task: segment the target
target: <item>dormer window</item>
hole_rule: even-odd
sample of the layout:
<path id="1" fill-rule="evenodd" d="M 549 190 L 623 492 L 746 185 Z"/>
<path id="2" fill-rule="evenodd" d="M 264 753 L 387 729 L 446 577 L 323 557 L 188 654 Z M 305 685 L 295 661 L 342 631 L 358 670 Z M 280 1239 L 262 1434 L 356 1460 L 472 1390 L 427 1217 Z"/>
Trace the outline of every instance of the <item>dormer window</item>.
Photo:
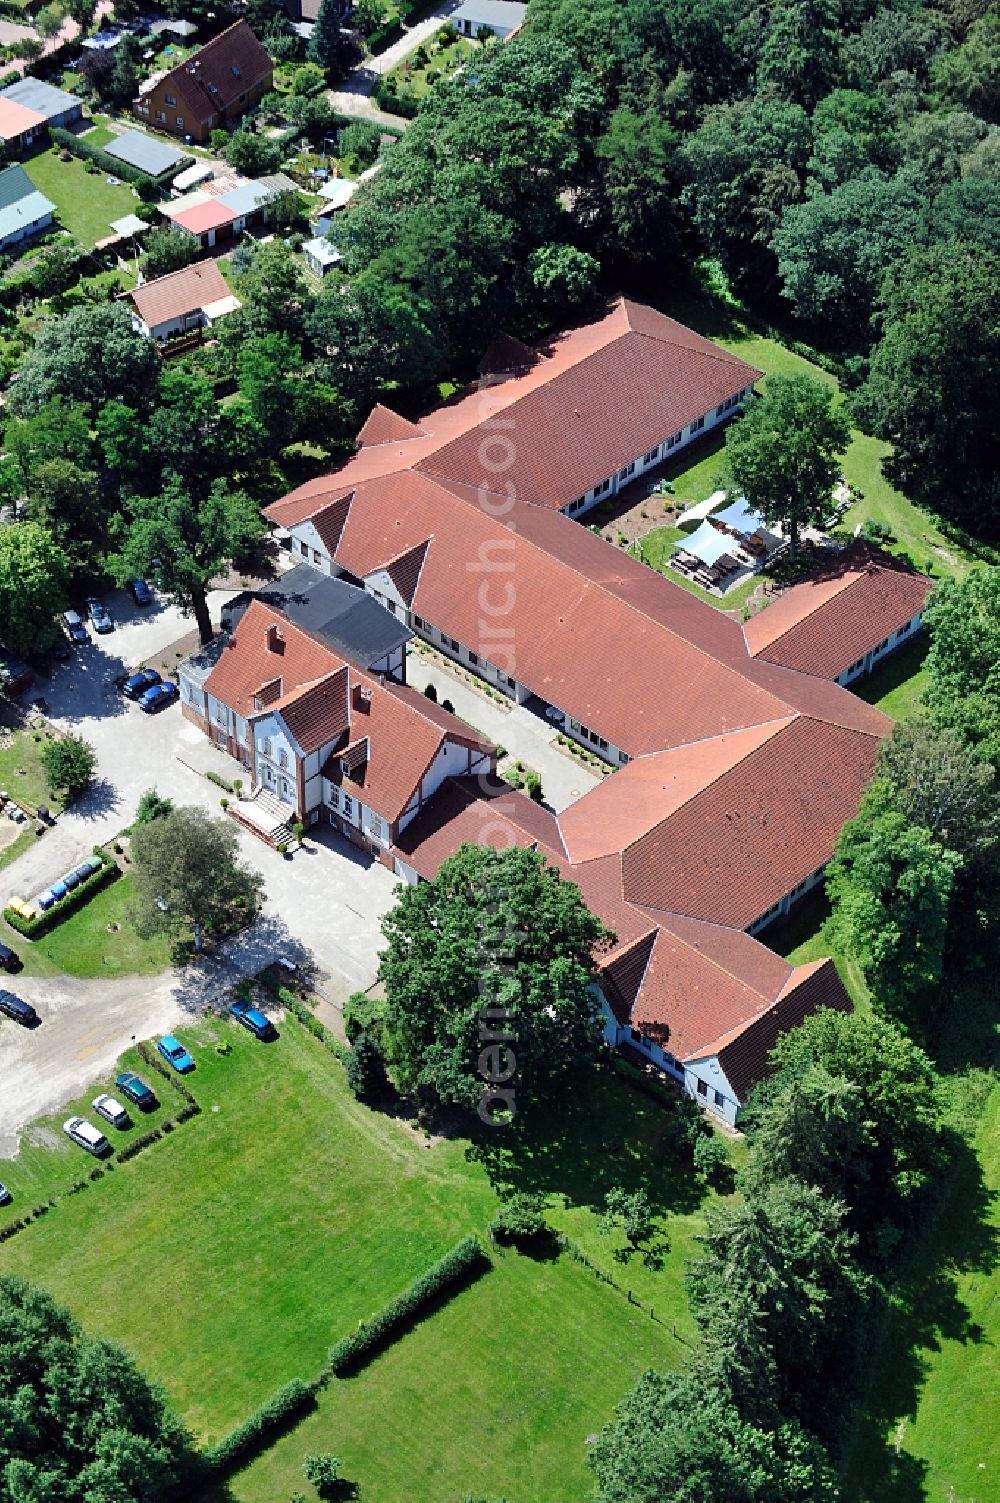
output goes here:
<path id="1" fill-rule="evenodd" d="M 241 70 L 238 65 L 234 64 L 231 67 L 231 73 L 234 78 L 241 78 Z"/>

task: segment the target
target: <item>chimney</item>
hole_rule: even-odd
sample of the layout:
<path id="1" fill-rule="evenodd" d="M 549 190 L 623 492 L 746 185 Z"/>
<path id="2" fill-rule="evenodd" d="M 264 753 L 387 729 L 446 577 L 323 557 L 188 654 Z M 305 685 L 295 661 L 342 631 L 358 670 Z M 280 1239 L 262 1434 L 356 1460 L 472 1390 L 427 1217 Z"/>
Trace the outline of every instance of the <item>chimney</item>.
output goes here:
<path id="1" fill-rule="evenodd" d="M 353 687 L 352 700 L 353 708 L 364 714 L 369 713 L 373 692 L 370 688 L 356 682 Z"/>
<path id="2" fill-rule="evenodd" d="M 268 651 L 277 654 L 282 654 L 284 650 L 284 642 L 279 625 L 277 623 L 273 623 L 267 627 L 266 634 L 266 646 Z"/>

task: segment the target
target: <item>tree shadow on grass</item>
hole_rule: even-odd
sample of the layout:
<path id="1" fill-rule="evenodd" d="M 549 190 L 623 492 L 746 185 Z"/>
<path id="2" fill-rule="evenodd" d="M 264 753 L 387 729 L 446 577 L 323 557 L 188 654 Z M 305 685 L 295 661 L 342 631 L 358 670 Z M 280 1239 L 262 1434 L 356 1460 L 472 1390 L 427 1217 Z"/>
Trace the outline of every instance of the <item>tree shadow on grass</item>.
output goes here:
<path id="1" fill-rule="evenodd" d="M 477 1124 L 466 1157 L 482 1165 L 495 1190 L 503 1198 L 514 1190 L 543 1194 L 561 1194 L 569 1205 L 602 1210 L 609 1189 L 643 1190 L 654 1215 L 690 1213 L 699 1207 L 708 1192 L 692 1167 L 689 1147 L 683 1136 L 683 1119 L 670 1102 L 660 1102 L 606 1069 L 586 1063 L 564 1078 L 545 1101 L 529 1102 L 522 1092 L 513 1122 L 493 1128 Z"/>
<path id="2" fill-rule="evenodd" d="M 902 1435 L 905 1422 L 915 1414 L 933 1355 L 945 1340 L 977 1345 L 985 1338 L 982 1329 L 971 1320 L 957 1288 L 957 1275 L 972 1272 L 987 1274 L 996 1269 L 1000 1252 L 1000 1233 L 989 1220 L 994 1196 L 984 1182 L 979 1161 L 967 1143 L 955 1141 L 947 1192 L 900 1274 L 883 1314 L 883 1334 L 872 1381 L 855 1417 L 847 1496 L 858 1500 L 877 1499 L 879 1503 L 925 1503 L 925 1464 L 902 1450 L 900 1443 L 885 1440 L 892 1432 Z"/>

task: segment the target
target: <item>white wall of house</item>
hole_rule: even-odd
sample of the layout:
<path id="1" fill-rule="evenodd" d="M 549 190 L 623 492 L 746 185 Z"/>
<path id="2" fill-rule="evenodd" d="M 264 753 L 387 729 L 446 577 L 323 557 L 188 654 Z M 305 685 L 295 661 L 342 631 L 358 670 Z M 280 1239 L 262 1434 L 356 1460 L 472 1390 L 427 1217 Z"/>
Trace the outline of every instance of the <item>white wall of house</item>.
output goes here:
<path id="1" fill-rule="evenodd" d="M 895 630 L 874 648 L 838 675 L 836 682 L 845 685 L 867 674 L 877 664 L 911 639 L 922 628 L 922 613 L 918 612 L 906 624 Z"/>
<path id="2" fill-rule="evenodd" d="M 21 226 L 16 230 L 6 235 L 0 242 L 0 248 L 19 243 L 51 225 L 53 221 L 53 215 L 51 211 L 36 219 Z"/>
<path id="3" fill-rule="evenodd" d="M 330 808 L 337 812 L 344 821 L 359 831 L 372 843 L 387 849 L 391 842 L 391 833 L 389 823 L 358 798 L 356 789 L 347 779 L 340 787 L 327 779 L 323 779 L 324 801 Z"/>
<path id="4" fill-rule="evenodd" d="M 417 871 L 407 863 L 403 861 L 400 857 L 395 856 L 393 865 L 394 873 L 398 876 L 410 886 L 416 886 L 420 880 Z"/>
<path id="5" fill-rule="evenodd" d="M 253 734 L 257 782 L 285 802 L 297 807 L 298 795 L 296 769 L 300 751 L 278 714 L 264 714 L 253 721 Z"/>
<path id="6" fill-rule="evenodd" d="M 328 574 L 340 571 L 332 569 L 329 555 L 313 523 L 307 520 L 296 524 L 290 531 L 290 550 L 294 556 L 299 557 Z"/>
<path id="7" fill-rule="evenodd" d="M 182 663 L 178 671 L 178 681 L 182 702 L 187 704 L 196 712 L 201 715 L 206 715 L 206 697 L 202 682 L 189 675 L 185 672 L 185 667 Z"/>
<path id="8" fill-rule="evenodd" d="M 683 1063 L 639 1030 L 619 1024 L 605 999 L 601 994 L 602 1013 L 604 1020 L 604 1039 L 612 1047 L 617 1048 L 624 1044 L 639 1052 L 689 1093 L 698 1103 L 718 1117 L 735 1126 L 741 1104 L 715 1055 Z"/>
<path id="9" fill-rule="evenodd" d="M 204 696 L 206 707 L 205 713 L 211 724 L 226 735 L 231 736 L 235 734 L 235 719 L 234 712 L 220 700 L 206 691 Z"/>
<path id="10" fill-rule="evenodd" d="M 309 753 L 303 760 L 303 774 L 305 813 L 310 814 L 319 809 L 323 802 L 323 780 L 321 770 L 337 742 L 331 741 L 324 745 L 317 751 Z"/>

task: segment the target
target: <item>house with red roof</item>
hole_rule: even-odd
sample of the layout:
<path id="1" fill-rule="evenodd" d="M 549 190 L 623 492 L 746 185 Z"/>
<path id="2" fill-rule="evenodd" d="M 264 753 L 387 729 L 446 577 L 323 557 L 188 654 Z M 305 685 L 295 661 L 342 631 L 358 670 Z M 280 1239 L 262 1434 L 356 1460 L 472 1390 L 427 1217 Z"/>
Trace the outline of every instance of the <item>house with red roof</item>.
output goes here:
<path id="1" fill-rule="evenodd" d="M 496 749 L 455 717 L 404 684 L 356 667 L 263 600 L 253 599 L 231 632 L 216 641 L 208 674 L 199 678 L 187 664 L 180 673 L 183 712 L 247 770 L 248 796 L 229 805 L 229 813 L 275 845 L 298 822 L 308 825 L 323 820 L 391 866 L 391 846 L 449 777 L 487 775 L 495 769 Z"/>

